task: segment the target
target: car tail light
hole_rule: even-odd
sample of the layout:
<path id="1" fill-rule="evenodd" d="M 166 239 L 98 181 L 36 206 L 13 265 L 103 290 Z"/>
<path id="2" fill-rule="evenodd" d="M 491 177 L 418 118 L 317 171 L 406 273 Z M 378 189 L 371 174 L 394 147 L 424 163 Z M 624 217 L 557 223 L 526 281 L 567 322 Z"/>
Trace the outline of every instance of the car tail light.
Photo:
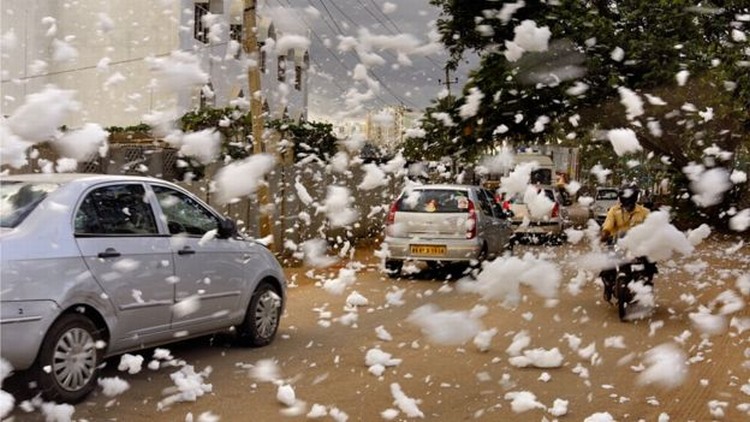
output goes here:
<path id="1" fill-rule="evenodd" d="M 468 203 L 468 211 L 469 215 L 467 221 L 467 230 L 465 235 L 467 239 L 472 239 L 476 237 L 477 233 L 477 219 L 475 207 L 473 201 L 469 200 Z"/>
<path id="2" fill-rule="evenodd" d="M 395 223 L 395 215 L 398 209 L 398 199 L 391 204 L 391 205 L 388 213 L 386 219 L 386 226 L 389 226 Z"/>
<path id="3" fill-rule="evenodd" d="M 559 216 L 559 204 L 557 203 L 555 203 L 552 210 L 551 217 L 551 218 L 555 218 Z"/>

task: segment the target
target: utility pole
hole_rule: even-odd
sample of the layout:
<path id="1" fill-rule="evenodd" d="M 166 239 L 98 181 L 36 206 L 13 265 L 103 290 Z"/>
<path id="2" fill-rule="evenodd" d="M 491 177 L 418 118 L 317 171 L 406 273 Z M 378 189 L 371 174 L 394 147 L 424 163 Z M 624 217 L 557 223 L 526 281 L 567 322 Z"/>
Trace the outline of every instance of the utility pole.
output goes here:
<path id="1" fill-rule="evenodd" d="M 451 81 L 450 74 L 450 70 L 446 65 L 445 70 L 445 80 L 438 79 L 438 83 L 441 85 L 445 85 L 447 89 L 448 95 L 450 98 L 451 94 L 451 85 L 452 83 L 456 84 L 458 83 L 458 79 L 459 78 L 455 77 Z"/>
<path id="2" fill-rule="evenodd" d="M 247 76 L 248 82 L 253 141 L 253 153 L 258 154 L 266 152 L 264 135 L 263 97 L 261 87 L 260 62 L 259 46 L 257 38 L 257 0 L 244 0 L 243 18 L 244 42 L 244 49 L 247 57 L 255 60 L 256 64 L 248 67 L 248 72 Z M 271 229 L 269 211 L 269 190 L 267 184 L 261 184 L 257 192 L 257 196 L 260 209 L 259 228 L 259 234 L 262 239 L 271 234 Z"/>

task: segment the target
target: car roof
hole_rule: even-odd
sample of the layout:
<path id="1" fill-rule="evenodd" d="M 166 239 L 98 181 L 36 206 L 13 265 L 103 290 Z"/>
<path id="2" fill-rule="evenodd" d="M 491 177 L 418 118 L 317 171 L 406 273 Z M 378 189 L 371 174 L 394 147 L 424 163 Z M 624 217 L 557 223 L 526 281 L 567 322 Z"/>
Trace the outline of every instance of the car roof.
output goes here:
<path id="1" fill-rule="evenodd" d="M 475 189 L 481 189 L 481 186 L 462 184 L 426 184 L 424 185 L 419 185 L 411 186 L 407 189 L 417 190 L 432 189 L 457 189 L 466 190 L 474 188 Z"/>
<path id="2" fill-rule="evenodd" d="M 111 181 L 160 181 L 162 180 L 150 177 L 126 175 L 115 175 L 88 173 L 31 173 L 29 174 L 20 174 L 4 176 L 0 177 L 0 180 L 5 181 L 59 183 L 64 184 L 76 181 L 83 181 L 87 183 L 91 183 Z"/>

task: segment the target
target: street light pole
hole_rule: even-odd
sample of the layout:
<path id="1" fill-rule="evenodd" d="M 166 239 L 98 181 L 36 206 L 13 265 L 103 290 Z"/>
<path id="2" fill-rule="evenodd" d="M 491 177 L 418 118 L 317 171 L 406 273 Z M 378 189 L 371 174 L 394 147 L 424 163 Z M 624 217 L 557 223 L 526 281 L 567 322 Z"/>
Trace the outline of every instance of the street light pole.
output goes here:
<path id="1" fill-rule="evenodd" d="M 261 87 L 259 44 L 257 38 L 257 0 L 244 0 L 243 18 L 244 42 L 244 49 L 247 57 L 255 60 L 255 65 L 248 66 L 247 72 L 253 140 L 253 154 L 259 154 L 265 152 L 264 131 L 263 98 Z M 269 209 L 269 192 L 267 184 L 261 184 L 257 192 L 258 203 L 260 207 L 259 232 L 261 239 L 269 236 L 271 232 Z"/>

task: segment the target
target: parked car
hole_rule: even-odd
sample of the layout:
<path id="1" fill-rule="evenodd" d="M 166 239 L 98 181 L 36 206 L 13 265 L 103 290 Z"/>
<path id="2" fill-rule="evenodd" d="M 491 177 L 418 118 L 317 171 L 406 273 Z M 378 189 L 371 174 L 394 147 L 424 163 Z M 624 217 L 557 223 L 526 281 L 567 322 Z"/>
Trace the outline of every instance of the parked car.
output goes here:
<path id="1" fill-rule="evenodd" d="M 594 217 L 599 224 L 603 224 L 609 209 L 613 206 L 618 203 L 618 189 L 614 187 L 597 187 L 595 197 L 592 206 Z"/>
<path id="2" fill-rule="evenodd" d="M 147 348 L 236 327 L 238 342 L 249 346 L 267 346 L 276 335 L 285 301 L 286 284 L 283 272 L 275 257 L 262 245 L 238 234 L 235 225 L 189 192 L 173 184 L 147 177 L 70 174 L 36 174 L 0 177 L 1 320 L 2 355 L 16 371 L 31 370 L 43 395 L 50 400 L 78 403 L 96 386 L 99 367 L 104 358 L 138 349 Z"/>
<path id="3" fill-rule="evenodd" d="M 405 260 L 415 260 L 433 262 L 465 262 L 478 261 L 503 254 L 512 247 L 511 241 L 512 229 L 508 213 L 494 201 L 494 194 L 489 190 L 476 186 L 441 184 L 409 187 L 392 203 L 387 217 L 385 231 L 385 239 L 390 255 L 386 262 L 386 268 L 389 274 L 394 277 L 398 276 Z"/>
<path id="4" fill-rule="evenodd" d="M 513 215 L 514 237 L 516 241 L 528 241 L 537 242 L 549 240 L 558 241 L 563 238 L 565 229 L 571 225 L 569 217 L 569 207 L 573 205 L 569 195 L 564 189 L 547 185 L 535 187 L 538 193 L 543 192 L 552 203 L 552 207 L 542 215 L 532 213 L 529 207 L 531 204 L 526 203 L 523 195 L 515 195 L 511 200 L 511 208 Z"/>

